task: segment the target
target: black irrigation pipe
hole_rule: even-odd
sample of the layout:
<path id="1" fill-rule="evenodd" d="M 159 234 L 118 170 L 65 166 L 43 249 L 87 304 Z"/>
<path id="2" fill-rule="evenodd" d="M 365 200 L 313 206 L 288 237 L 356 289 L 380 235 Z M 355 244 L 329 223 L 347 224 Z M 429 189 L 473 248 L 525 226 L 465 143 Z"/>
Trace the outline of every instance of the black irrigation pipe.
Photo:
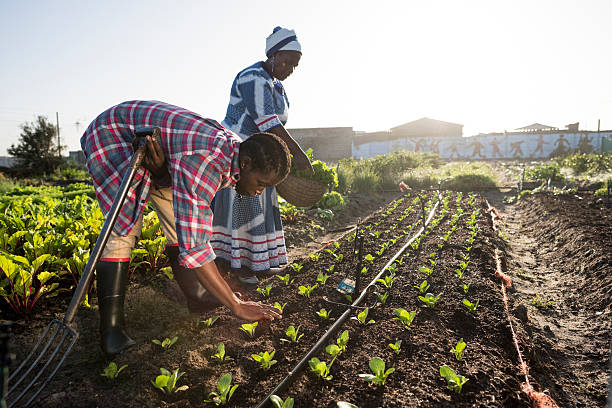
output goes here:
<path id="1" fill-rule="evenodd" d="M 440 194 L 438 190 L 438 199 L 421 228 L 406 243 L 387 263 L 365 288 L 357 299 L 350 305 L 346 305 L 347 309 L 317 342 L 310 350 L 275 388 L 257 405 L 257 408 L 263 408 L 272 395 L 280 393 L 289 383 L 297 373 L 299 373 L 304 366 L 335 333 L 351 314 L 354 308 L 358 308 L 358 306 L 368 293 L 370 288 L 376 288 L 376 280 L 380 278 L 391 264 L 406 250 L 411 243 L 421 235 L 433 217 L 440 202 Z"/>

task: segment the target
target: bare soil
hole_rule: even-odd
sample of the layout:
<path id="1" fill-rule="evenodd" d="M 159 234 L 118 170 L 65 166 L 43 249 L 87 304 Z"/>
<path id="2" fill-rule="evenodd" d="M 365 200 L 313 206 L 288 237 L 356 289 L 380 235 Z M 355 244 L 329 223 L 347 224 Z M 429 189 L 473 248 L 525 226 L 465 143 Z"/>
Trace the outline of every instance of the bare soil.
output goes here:
<path id="1" fill-rule="evenodd" d="M 340 327 L 351 335 L 347 350 L 338 357 L 331 370 L 332 380 L 316 378 L 307 365 L 279 395 L 296 398 L 296 407 L 335 407 L 337 401 L 349 401 L 360 407 L 529 407 L 529 399 L 520 391 L 524 379 L 520 373 L 495 272 L 494 248 L 501 249 L 504 269 L 513 279 L 511 294 L 512 319 L 536 389 L 547 390 L 561 407 L 604 407 L 607 391 L 610 330 L 612 324 L 611 209 L 588 192 L 578 197 L 537 195 L 514 205 L 503 204 L 503 193 L 489 192 L 486 199 L 500 211 L 504 224 L 499 234 L 494 232 L 484 199 L 477 198 L 479 232 L 470 252 L 470 264 L 462 281 L 454 275 L 470 235 L 465 222 L 471 210 L 465 193 L 461 205 L 465 212 L 449 243 L 439 249 L 440 238 L 449 228 L 450 217 L 457 211 L 452 193 L 450 213 L 422 240 L 418 250 L 409 246 L 386 303 L 371 309 L 368 318 L 376 322 L 365 327 L 350 319 Z M 251 290 L 250 296 L 258 301 L 287 303 L 282 320 L 259 325 L 253 339 L 238 329 L 242 323 L 221 306 L 202 316 L 191 315 L 172 295 L 172 286 L 164 276 L 137 275 L 128 290 L 127 315 L 129 330 L 138 344 L 113 360 L 128 367 L 114 382 L 99 376 L 109 360 L 100 352 L 97 335 L 98 318 L 96 309 L 80 308 L 75 322 L 80 338 L 59 373 L 37 401 L 38 407 L 190 407 L 213 406 L 203 403 L 221 375 L 230 372 L 237 389 L 228 406 L 254 407 L 284 378 L 334 321 L 322 321 L 315 312 L 325 307 L 336 320 L 346 308 L 327 301 L 347 302 L 335 289 L 343 276 L 357 277 L 357 263 L 349 233 L 357 218 L 351 211 L 324 230 L 308 227 L 318 223 L 315 214 L 306 214 L 303 224 L 285 225 L 292 258 L 305 266 L 299 273 L 286 269 L 296 281 L 285 287 L 273 273 L 259 285 L 274 284 L 269 299 Z M 390 227 L 397 222 L 396 231 L 410 230 L 371 265 L 362 285 L 366 285 L 413 233 L 409 227 L 418 217 L 414 211 L 400 223 L 396 218 L 410 206 L 414 193 L 385 218 L 382 210 L 373 211 L 385 199 L 365 201 L 357 206 L 364 213 L 373 213 L 364 223 L 380 233 L 380 237 L 366 236 L 363 253 L 373 253 L 394 234 Z M 43 311 L 15 324 L 11 349 L 21 361 L 52 317 L 62 317 L 68 297 L 45 303 Z M 178 385 L 189 385 L 189 390 L 171 395 L 163 394 L 151 385 L 160 367 L 185 372 Z M 424 307 L 415 288 L 425 278 L 418 268 L 427 265 L 431 252 L 437 252 L 437 264 L 428 280 L 431 293 L 442 295 L 433 309 Z M 376 355 L 395 369 L 384 386 L 370 385 L 357 376 L 369 372 L 368 360 Z M 444 363 L 468 379 L 460 395 L 448 390 L 438 371 Z M 299 285 L 314 285 L 317 274 L 336 264 L 326 284 L 316 288 L 309 299 L 297 294 Z M 277 364 L 265 373 L 251 358 L 252 353 L 276 350 Z M 336 239 L 344 259 L 339 264 L 324 249 L 318 263 L 305 256 L 330 245 Z M 392 318 L 394 308 L 418 311 L 409 331 Z M 299 343 L 281 342 L 289 325 L 298 326 L 304 336 Z M 223 342 L 232 361 L 220 364 L 210 359 L 218 344 Z M 451 349 L 461 337 L 468 344 L 462 362 L 456 361 Z M 165 352 L 150 340 L 178 336 L 178 342 Z M 211 329 L 198 329 L 195 322 L 210 316 L 221 316 Z M 475 314 L 468 312 L 461 300 L 481 301 Z M 401 351 L 397 356 L 387 345 L 402 339 Z M 328 362 L 332 359 L 321 350 L 315 356 Z M 369 296 L 364 304 L 375 305 L 375 296 Z M 311 238 L 301 241 L 296 237 L 311 233 Z M 467 296 L 462 284 L 470 284 Z"/>

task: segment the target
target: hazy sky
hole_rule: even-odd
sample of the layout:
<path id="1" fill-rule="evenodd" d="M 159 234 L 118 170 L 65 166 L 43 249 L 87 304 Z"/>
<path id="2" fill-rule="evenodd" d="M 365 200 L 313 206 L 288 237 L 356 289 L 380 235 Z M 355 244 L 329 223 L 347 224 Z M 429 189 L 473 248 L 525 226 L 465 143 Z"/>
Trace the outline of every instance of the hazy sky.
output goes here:
<path id="1" fill-rule="evenodd" d="M 295 29 L 304 53 L 298 69 L 284 82 L 291 104 L 288 127 L 352 126 L 356 130 L 373 131 L 387 129 L 424 116 L 464 124 L 464 135 L 509 130 L 536 122 L 559 127 L 579 120 L 583 129 L 596 129 L 599 118 L 603 129 L 612 129 L 612 0 L 456 1 L 355 1 L 240 1 L 236 0 L 196 1 L 80 1 L 30 1 L 0 0 L 0 155 L 6 154 L 6 148 L 19 140 L 20 124 L 43 114 L 55 123 L 55 111 L 59 112 L 62 143 L 78 151 L 80 134 L 95 116 L 112 105 L 131 99 L 154 99 L 169 102 L 221 121 L 224 116 L 234 75 L 243 68 L 264 58 L 265 39 L 276 25 Z"/>

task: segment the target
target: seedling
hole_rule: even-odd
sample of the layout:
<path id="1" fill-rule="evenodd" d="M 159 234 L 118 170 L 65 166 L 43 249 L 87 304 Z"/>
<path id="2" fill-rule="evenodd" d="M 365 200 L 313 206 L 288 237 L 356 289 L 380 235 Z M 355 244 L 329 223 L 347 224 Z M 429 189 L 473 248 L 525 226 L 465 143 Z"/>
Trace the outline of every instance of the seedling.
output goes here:
<path id="1" fill-rule="evenodd" d="M 298 293 L 303 296 L 309 298 L 312 292 L 318 285 L 319 284 L 317 284 L 310 286 L 306 286 L 300 285 L 298 288 Z"/>
<path id="2" fill-rule="evenodd" d="M 364 258 L 367 262 L 372 263 L 374 262 L 375 257 L 373 255 L 369 254 L 366 254 Z"/>
<path id="3" fill-rule="evenodd" d="M 349 339 L 349 335 L 348 330 L 344 330 L 341 334 L 337 339 L 336 342 L 340 348 L 342 352 L 346 351 L 346 347 L 348 343 Z"/>
<path id="4" fill-rule="evenodd" d="M 271 350 L 273 351 L 269 354 L 268 351 L 261 352 L 257 354 L 253 354 L 251 355 L 253 359 L 254 360 L 259 363 L 261 368 L 265 371 L 270 370 L 271 366 L 277 363 L 277 360 L 273 360 L 273 358 L 275 354 L 275 350 Z"/>
<path id="5" fill-rule="evenodd" d="M 292 263 L 290 266 L 295 272 L 299 272 L 303 267 L 303 265 L 298 263 Z"/>
<path id="6" fill-rule="evenodd" d="M 322 318 L 324 320 L 328 320 L 330 316 L 330 313 L 324 308 L 323 307 L 320 311 L 316 312 L 318 316 Z"/>
<path id="7" fill-rule="evenodd" d="M 156 339 L 152 340 L 153 343 L 160 346 L 161 348 L 165 350 L 170 348 L 173 344 L 175 344 L 178 339 L 178 335 L 172 338 L 173 339 L 166 338 L 162 341 Z"/>
<path id="8" fill-rule="evenodd" d="M 417 289 L 423 294 L 427 293 L 428 288 L 429 290 L 430 284 L 428 284 L 427 280 L 424 280 L 421 284 L 417 286 L 412 286 Z"/>
<path id="9" fill-rule="evenodd" d="M 456 275 L 459 279 L 463 279 L 464 270 L 460 269 L 456 269 L 455 271 Z"/>
<path id="10" fill-rule="evenodd" d="M 209 400 L 205 400 L 204 402 L 211 402 L 218 406 L 221 405 L 226 405 L 229 401 L 238 386 L 239 385 L 235 385 L 231 386 L 232 377 L 230 373 L 226 373 L 218 380 L 217 387 L 218 392 L 209 392 Z"/>
<path id="11" fill-rule="evenodd" d="M 125 369 L 128 365 L 124 365 L 119 368 L 117 366 L 115 362 L 110 362 L 108 366 L 105 368 L 101 374 L 101 376 L 105 377 L 111 380 L 112 380 L 116 379 L 121 371 Z"/>
<path id="12" fill-rule="evenodd" d="M 434 307 L 441 295 L 442 294 L 435 296 L 431 293 L 428 293 L 424 296 L 420 296 L 418 297 L 427 307 L 432 308 Z"/>
<path id="13" fill-rule="evenodd" d="M 392 264 L 388 268 L 387 266 L 387 271 L 391 272 L 390 273 L 390 274 L 395 275 L 397 271 L 397 266 Z"/>
<path id="14" fill-rule="evenodd" d="M 264 297 L 269 297 L 271 289 L 272 289 L 273 285 L 272 283 L 269 284 L 264 287 L 266 288 L 257 288 L 256 291 L 262 295 Z"/>
<path id="15" fill-rule="evenodd" d="M 324 268 L 324 272 L 325 271 L 331 274 L 331 272 L 332 274 L 335 267 L 335 265 L 333 264 L 328 267 L 329 268 Z"/>
<path id="16" fill-rule="evenodd" d="M 318 262 L 319 259 L 321 254 L 320 253 L 317 253 L 313 254 L 309 254 L 309 256 L 314 262 Z"/>
<path id="17" fill-rule="evenodd" d="M 342 351 L 342 349 L 338 346 L 334 344 L 331 344 L 326 347 L 325 351 L 329 354 L 334 358 L 338 356 Z"/>
<path id="18" fill-rule="evenodd" d="M 433 268 L 421 267 L 419 268 L 419 272 L 423 273 L 426 276 L 428 276 L 433 272 Z"/>
<path id="19" fill-rule="evenodd" d="M 336 241 L 332 243 L 334 244 L 332 245 L 336 248 L 334 249 L 338 249 L 340 246 L 340 242 Z"/>
<path id="20" fill-rule="evenodd" d="M 220 343 L 217 347 L 217 352 L 211 356 L 211 358 L 220 362 L 229 361 L 233 360 L 233 359 L 226 355 L 225 347 L 224 343 Z"/>
<path id="21" fill-rule="evenodd" d="M 283 276 L 279 275 L 274 275 L 278 278 L 287 286 L 295 281 L 295 279 L 291 279 L 291 277 L 289 273 Z"/>
<path id="22" fill-rule="evenodd" d="M 300 334 L 298 335 L 300 325 L 296 328 L 292 325 L 290 325 L 285 333 L 288 339 L 281 339 L 281 341 L 288 342 L 292 342 L 297 343 L 304 335 L 305 334 Z"/>
<path id="23" fill-rule="evenodd" d="M 466 306 L 471 313 L 475 313 L 477 308 L 479 304 L 479 300 L 476 301 L 476 303 L 473 303 L 466 299 L 463 299 L 462 303 Z"/>
<path id="24" fill-rule="evenodd" d="M 394 273 L 389 273 L 391 274 L 387 275 L 382 279 L 380 278 L 375 280 L 378 282 L 385 286 L 389 290 L 392 286 L 396 278 Z"/>
<path id="25" fill-rule="evenodd" d="M 374 375 L 370 374 L 359 374 L 359 378 L 360 377 L 369 382 L 376 383 L 374 384 L 384 385 L 388 376 L 396 370 L 394 368 L 390 368 L 385 371 L 385 364 L 383 360 L 378 357 L 373 357 L 369 362 L 369 366 Z"/>
<path id="26" fill-rule="evenodd" d="M 407 310 L 400 308 L 394 310 L 395 317 L 394 320 L 397 320 L 401 322 L 404 327 L 404 328 L 409 329 L 416 315 L 416 310 L 411 312 L 408 312 Z"/>
<path id="27" fill-rule="evenodd" d="M 255 331 L 258 324 L 258 322 L 254 322 L 252 323 L 245 323 L 241 325 L 239 329 L 246 333 L 253 339 L 255 335 Z"/>
<path id="28" fill-rule="evenodd" d="M 388 300 L 389 292 L 384 292 L 384 294 L 380 295 L 381 294 L 377 294 L 377 297 L 378 299 L 383 305 L 386 304 L 387 298 Z"/>
<path id="29" fill-rule="evenodd" d="M 281 397 L 274 395 L 274 394 L 270 396 L 270 400 L 275 408 L 293 408 L 294 404 L 294 399 L 290 397 L 288 397 L 284 402 Z"/>
<path id="30" fill-rule="evenodd" d="M 363 275 L 367 274 L 368 270 L 368 268 L 364 266 L 361 270 L 361 274 Z"/>
<path id="31" fill-rule="evenodd" d="M 463 288 L 464 294 L 467 294 L 470 286 L 470 284 L 463 284 Z"/>
<path id="32" fill-rule="evenodd" d="M 335 256 L 335 262 L 340 263 L 342 262 L 343 258 L 343 254 L 338 254 L 340 255 Z"/>
<path id="33" fill-rule="evenodd" d="M 151 382 L 155 388 L 160 389 L 162 392 L 170 394 L 178 392 L 187 390 L 189 387 L 186 385 L 176 388 L 176 384 L 178 380 L 185 373 L 183 372 L 179 373 L 179 369 L 174 370 L 171 374 L 166 368 L 160 368 L 161 375 L 158 375 L 154 381 L 152 380 Z"/>
<path id="34" fill-rule="evenodd" d="M 317 277 L 316 281 L 322 284 L 323 285 L 325 285 L 326 282 L 329 277 L 329 275 L 323 273 L 319 273 L 317 276 Z"/>
<path id="35" fill-rule="evenodd" d="M 201 319 L 196 322 L 196 328 L 210 328 L 219 318 L 219 316 L 213 316 L 207 319 Z"/>
<path id="36" fill-rule="evenodd" d="M 330 380 L 334 377 L 329 374 L 330 370 L 332 364 L 327 365 L 324 361 L 320 361 L 318 358 L 314 357 L 309 360 L 309 364 L 311 371 L 321 378 L 325 380 Z M 333 359 L 332 362 L 333 364 Z"/>
<path id="37" fill-rule="evenodd" d="M 397 354 L 395 355 L 399 355 L 401 347 L 402 341 L 403 340 L 399 340 L 394 343 L 391 343 L 387 345 Z"/>
<path id="38" fill-rule="evenodd" d="M 371 319 L 367 322 L 367 317 L 369 312 L 369 308 L 364 308 L 355 318 L 354 316 L 350 319 L 357 320 L 360 324 L 365 325 L 367 325 L 375 323 L 375 321 Z"/>
<path id="39" fill-rule="evenodd" d="M 279 302 L 275 302 L 273 306 L 274 307 L 281 311 L 281 313 L 283 312 L 285 307 L 286 307 L 287 303 L 280 304 Z"/>
<path id="40" fill-rule="evenodd" d="M 458 394 L 460 394 L 462 390 L 462 386 L 469 380 L 461 375 L 457 375 L 449 366 L 444 365 L 440 367 L 440 374 L 447 382 L 447 387 L 451 390 Z"/>
<path id="41" fill-rule="evenodd" d="M 463 341 L 463 337 L 457 342 L 456 346 L 450 351 L 453 351 L 455 355 L 456 360 L 458 361 L 462 361 L 463 355 L 463 353 L 465 349 L 467 344 Z"/>

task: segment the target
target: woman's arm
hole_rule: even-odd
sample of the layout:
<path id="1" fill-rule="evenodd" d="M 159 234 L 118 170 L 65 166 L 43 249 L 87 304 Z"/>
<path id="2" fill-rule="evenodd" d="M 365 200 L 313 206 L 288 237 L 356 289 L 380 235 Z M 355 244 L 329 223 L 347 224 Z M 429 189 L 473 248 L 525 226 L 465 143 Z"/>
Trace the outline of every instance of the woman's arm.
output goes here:
<path id="1" fill-rule="evenodd" d="M 306 154 L 299 145 L 281 124 L 268 130 L 268 132 L 272 133 L 276 135 L 282 139 L 287 145 L 293 157 L 292 160 L 294 161 L 296 169 L 301 170 L 309 170 L 314 175 L 314 171 L 310 162 Z"/>

